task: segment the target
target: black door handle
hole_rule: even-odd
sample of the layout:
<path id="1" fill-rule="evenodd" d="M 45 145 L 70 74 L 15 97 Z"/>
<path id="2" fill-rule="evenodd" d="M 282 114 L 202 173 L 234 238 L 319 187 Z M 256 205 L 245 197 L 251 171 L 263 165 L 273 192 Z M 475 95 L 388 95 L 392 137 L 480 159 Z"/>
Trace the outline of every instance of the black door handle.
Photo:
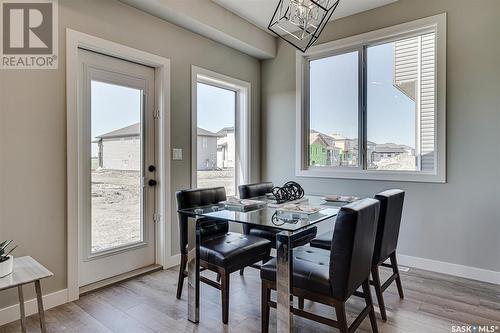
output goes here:
<path id="1" fill-rule="evenodd" d="M 148 181 L 148 185 L 152 187 L 156 186 L 157 185 L 157 181 L 153 179 L 151 179 Z"/>

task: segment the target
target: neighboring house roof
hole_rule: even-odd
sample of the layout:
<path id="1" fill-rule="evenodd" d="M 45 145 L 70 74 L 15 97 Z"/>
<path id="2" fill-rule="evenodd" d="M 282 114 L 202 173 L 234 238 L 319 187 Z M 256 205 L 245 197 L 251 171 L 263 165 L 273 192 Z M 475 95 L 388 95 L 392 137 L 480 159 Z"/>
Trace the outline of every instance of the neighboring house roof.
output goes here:
<path id="1" fill-rule="evenodd" d="M 130 125 L 110 132 L 100 135 L 96 137 L 96 142 L 103 139 L 118 138 L 131 137 L 140 136 L 140 123 L 135 123 L 137 124 Z M 197 136 L 202 136 L 217 137 L 217 134 L 204 129 L 198 127 L 197 132 Z"/>
<path id="2" fill-rule="evenodd" d="M 131 125 L 109 132 L 96 137 L 98 139 L 120 138 L 127 137 L 132 137 L 139 136 L 140 134 L 140 123 L 136 123 L 136 124 Z"/>
<path id="3" fill-rule="evenodd" d="M 328 143 L 323 139 L 319 133 L 311 133 L 310 136 L 310 144 L 318 143 L 319 144 L 324 146 L 328 146 Z"/>
<path id="4" fill-rule="evenodd" d="M 397 153 L 405 153 L 410 150 L 410 151 L 414 149 L 414 148 L 404 145 L 400 145 L 392 143 L 385 143 L 387 144 L 382 144 L 374 146 L 374 152 L 377 153 L 392 153 L 390 152 Z"/>
<path id="5" fill-rule="evenodd" d="M 334 133 L 331 135 L 332 139 L 341 141 L 342 140 L 348 140 L 347 138 L 339 134 L 335 133 Z"/>
<path id="6" fill-rule="evenodd" d="M 330 149 L 336 150 L 340 150 L 340 148 L 336 147 L 334 144 L 334 139 L 328 135 L 315 131 L 311 131 L 310 136 L 310 144 L 317 143 L 326 146 Z"/>
<path id="7" fill-rule="evenodd" d="M 198 127 L 197 130 L 197 135 L 199 136 L 216 137 L 217 137 L 217 134 L 209 131 L 205 129 Z"/>
<path id="8" fill-rule="evenodd" d="M 315 140 L 319 138 L 320 140 L 324 142 L 325 145 L 329 146 L 333 146 L 333 137 L 330 136 L 323 133 L 319 132 L 315 130 L 310 130 L 310 142 L 313 143 L 314 141 Z"/>
<path id="9" fill-rule="evenodd" d="M 227 136 L 228 133 L 234 133 L 235 129 L 234 127 L 224 127 L 216 133 L 218 135 L 216 136 L 222 137 Z"/>

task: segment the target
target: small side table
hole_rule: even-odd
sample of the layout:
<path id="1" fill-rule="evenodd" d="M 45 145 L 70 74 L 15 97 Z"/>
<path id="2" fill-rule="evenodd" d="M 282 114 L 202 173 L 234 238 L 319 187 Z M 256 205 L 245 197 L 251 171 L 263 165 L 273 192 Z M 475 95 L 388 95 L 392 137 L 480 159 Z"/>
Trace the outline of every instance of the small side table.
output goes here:
<path id="1" fill-rule="evenodd" d="M 51 272 L 31 257 L 29 256 L 24 256 L 26 257 L 14 258 L 13 273 L 0 279 L 0 291 L 17 287 L 19 300 L 20 312 L 20 316 L 22 331 L 24 333 L 26 332 L 26 323 L 24 303 L 23 285 L 31 283 L 35 283 L 35 289 L 37 297 L 38 309 L 41 332 L 46 333 L 46 329 L 43 304 L 40 280 L 53 276 L 53 273 Z"/>

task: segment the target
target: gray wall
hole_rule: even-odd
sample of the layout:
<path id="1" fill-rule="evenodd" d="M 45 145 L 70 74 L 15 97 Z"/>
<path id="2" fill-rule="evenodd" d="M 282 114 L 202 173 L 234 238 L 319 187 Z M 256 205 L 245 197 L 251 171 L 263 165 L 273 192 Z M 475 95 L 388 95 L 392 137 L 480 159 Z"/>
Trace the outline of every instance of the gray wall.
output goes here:
<path id="1" fill-rule="evenodd" d="M 447 183 L 443 184 L 303 178 L 294 177 L 294 155 L 295 131 L 295 49 L 280 41 L 277 58 L 262 62 L 262 178 L 280 184 L 293 178 L 303 185 L 308 192 L 325 193 L 343 193 L 364 196 L 373 196 L 376 192 L 390 188 L 402 188 L 407 192 L 406 203 L 400 237 L 399 252 L 403 254 L 491 270 L 500 272 L 500 154 L 498 146 L 500 138 L 500 0 L 401 0 L 393 4 L 339 20 L 327 26 L 318 44 L 445 12 L 448 13 L 447 40 Z"/>
<path id="2" fill-rule="evenodd" d="M 66 238 L 66 105 L 65 83 L 66 27 L 166 57 L 171 59 L 171 97 L 172 125 L 171 132 L 172 146 L 184 149 L 184 161 L 172 161 L 172 195 L 175 190 L 190 187 L 190 120 L 191 64 L 196 65 L 252 83 L 252 124 L 260 123 L 260 64 L 258 60 L 173 25 L 114 0 L 59 0 L 59 70 L 0 70 L 0 239 L 14 239 L 19 246 L 16 256 L 32 255 L 54 272 L 56 276 L 43 283 L 44 292 L 49 293 L 66 288 L 67 271 Z M 252 158 L 254 170 L 259 170 L 259 127 L 255 126 L 252 131 Z M 16 302 L 15 292 L 0 292 L 0 308 Z M 173 226 L 172 249 L 178 253 L 178 236 L 176 215 L 174 209 L 171 215 Z M 173 199 L 171 207 L 176 207 Z"/>

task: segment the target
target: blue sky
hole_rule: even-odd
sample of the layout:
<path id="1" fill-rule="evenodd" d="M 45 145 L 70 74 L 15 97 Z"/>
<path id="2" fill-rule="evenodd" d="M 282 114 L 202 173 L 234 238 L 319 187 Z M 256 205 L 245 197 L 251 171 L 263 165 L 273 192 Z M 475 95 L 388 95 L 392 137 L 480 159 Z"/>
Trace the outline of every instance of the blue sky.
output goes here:
<path id="1" fill-rule="evenodd" d="M 91 86 L 92 91 L 91 106 L 91 132 L 92 139 L 99 135 L 118 129 L 140 122 L 141 102 L 141 91 L 137 89 L 114 85 L 96 81 L 92 81 Z"/>
<path id="2" fill-rule="evenodd" d="M 197 114 L 198 126 L 212 132 L 218 132 L 221 128 L 234 126 L 235 122 L 235 92 L 200 83 L 198 83 L 197 98 Z"/>
<path id="3" fill-rule="evenodd" d="M 104 83 L 96 81 L 92 81 L 91 86 L 92 91 L 91 106 L 91 135 L 93 139 L 99 135 L 134 124 L 140 122 L 141 98 L 141 91 L 136 89 Z M 216 132 L 225 127 L 234 126 L 235 120 L 235 92 L 219 88 L 204 84 L 198 84 L 198 122 L 199 126 L 210 131 Z"/>
<path id="4" fill-rule="evenodd" d="M 357 137 L 357 106 L 358 102 L 357 91 L 357 53 L 354 52 L 311 62 L 311 128 L 327 134 L 337 133 L 352 138 Z M 368 48 L 368 139 L 377 143 L 394 142 L 414 147 L 415 139 L 415 103 L 393 86 L 393 43 Z M 140 121 L 140 92 L 139 90 L 93 81 L 92 86 L 92 137 L 136 123 Z M 235 92 L 199 83 L 198 88 L 198 126 L 216 133 L 223 127 L 234 126 L 235 120 Z"/>
<path id="5" fill-rule="evenodd" d="M 311 61 L 311 84 L 310 88 L 311 100 L 311 128 L 326 134 L 338 133 L 350 138 L 358 138 L 358 116 L 358 69 L 357 65 L 358 53 L 354 52 L 347 54 Z M 367 123 L 368 140 L 378 143 L 384 143 L 391 142 L 415 147 L 415 103 L 409 98 L 393 86 L 393 42 L 368 48 L 368 63 L 367 77 L 368 85 L 367 99 L 368 103 Z"/>

